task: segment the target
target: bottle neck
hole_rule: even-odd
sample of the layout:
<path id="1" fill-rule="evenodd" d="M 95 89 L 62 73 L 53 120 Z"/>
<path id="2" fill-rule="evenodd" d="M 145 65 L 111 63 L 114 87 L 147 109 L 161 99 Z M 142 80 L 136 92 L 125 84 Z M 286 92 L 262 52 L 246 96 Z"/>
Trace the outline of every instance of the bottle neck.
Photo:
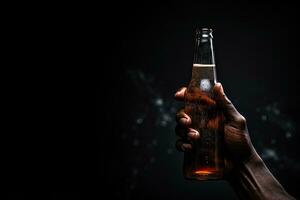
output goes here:
<path id="1" fill-rule="evenodd" d="M 196 30 L 195 44 L 194 55 L 193 65 L 192 76 L 192 84 L 196 86 L 204 89 L 204 91 L 206 87 L 209 91 L 210 90 L 212 86 L 217 82 L 216 76 L 215 63 L 214 57 L 213 44 L 212 40 L 213 38 L 211 29 L 203 29 L 201 30 Z"/>
<path id="2" fill-rule="evenodd" d="M 201 30 L 197 30 L 196 33 L 195 41 L 194 56 L 193 64 L 206 65 L 214 65 L 215 63 L 213 48 L 213 42 L 212 40 L 213 38 L 211 30 L 207 29 L 203 29 Z"/>

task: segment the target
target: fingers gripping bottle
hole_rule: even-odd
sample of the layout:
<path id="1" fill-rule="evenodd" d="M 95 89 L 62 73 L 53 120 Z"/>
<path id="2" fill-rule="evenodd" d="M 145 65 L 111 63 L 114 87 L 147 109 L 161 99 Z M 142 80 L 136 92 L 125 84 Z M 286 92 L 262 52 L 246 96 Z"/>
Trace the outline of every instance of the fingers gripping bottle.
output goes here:
<path id="1" fill-rule="evenodd" d="M 213 38 L 211 29 L 203 28 L 195 30 L 195 42 L 194 57 L 192 71 L 192 77 L 187 89 L 185 96 L 185 112 L 192 118 L 192 124 L 190 128 L 197 130 L 200 136 L 198 139 L 189 141 L 192 145 L 193 149 L 189 152 L 185 152 L 184 157 L 183 172 L 186 179 L 208 180 L 215 179 L 222 179 L 224 168 L 223 145 L 223 133 L 224 129 L 223 122 L 223 115 L 219 110 L 214 99 L 212 90 L 216 81 L 216 69 L 212 42 Z"/>

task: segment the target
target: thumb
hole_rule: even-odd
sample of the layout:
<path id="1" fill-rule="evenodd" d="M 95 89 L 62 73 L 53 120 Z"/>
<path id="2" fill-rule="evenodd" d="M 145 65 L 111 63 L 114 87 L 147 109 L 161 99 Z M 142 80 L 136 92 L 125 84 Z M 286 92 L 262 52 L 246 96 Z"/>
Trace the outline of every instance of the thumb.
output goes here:
<path id="1" fill-rule="evenodd" d="M 246 125 L 246 121 L 244 117 L 238 112 L 232 103 L 227 97 L 225 94 L 221 83 L 216 83 L 213 89 L 213 91 L 217 105 L 221 108 L 223 112 L 225 117 L 229 123 L 237 128 L 242 129 L 244 129 Z"/>

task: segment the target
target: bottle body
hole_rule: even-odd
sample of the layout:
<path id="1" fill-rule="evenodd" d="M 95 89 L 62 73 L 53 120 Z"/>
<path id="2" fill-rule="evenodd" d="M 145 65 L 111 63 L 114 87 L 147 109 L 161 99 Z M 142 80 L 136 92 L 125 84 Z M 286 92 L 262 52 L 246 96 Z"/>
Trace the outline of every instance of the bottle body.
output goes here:
<path id="1" fill-rule="evenodd" d="M 215 65 L 213 55 L 212 42 L 212 38 L 207 38 L 209 41 L 203 40 L 203 29 L 200 36 L 196 40 L 196 46 L 192 71 L 192 77 L 187 89 L 185 96 L 185 112 L 192 118 L 192 125 L 189 127 L 198 131 L 200 135 L 200 138 L 191 142 L 193 147 L 192 151 L 184 153 L 184 165 L 183 167 L 184 177 L 188 179 L 206 180 L 215 179 L 222 179 L 224 170 L 223 142 L 224 118 L 222 113 L 217 106 L 213 96 L 213 88 L 216 81 L 216 76 Z M 207 41 L 210 44 L 206 44 Z"/>

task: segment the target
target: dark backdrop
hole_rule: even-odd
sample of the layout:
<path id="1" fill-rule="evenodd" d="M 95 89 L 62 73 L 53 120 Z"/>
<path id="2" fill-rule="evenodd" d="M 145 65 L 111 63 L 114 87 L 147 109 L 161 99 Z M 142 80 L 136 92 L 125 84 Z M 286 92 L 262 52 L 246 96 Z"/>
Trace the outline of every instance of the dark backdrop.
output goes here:
<path id="1" fill-rule="evenodd" d="M 172 100 L 174 93 L 179 87 L 187 85 L 190 78 L 193 50 L 193 31 L 195 27 L 207 27 L 213 30 L 218 79 L 223 84 L 225 91 L 241 113 L 247 118 L 249 131 L 255 147 L 272 172 L 289 193 L 299 198 L 300 194 L 296 182 L 299 178 L 300 164 L 298 156 L 300 121 L 298 116 L 299 108 L 298 59 L 296 50 L 298 39 L 296 6 L 291 4 L 207 3 L 209 1 L 199 1 L 193 4 L 174 3 L 153 5 L 149 2 L 132 5 L 128 4 L 124 5 L 117 4 L 110 7 L 108 14 L 101 14 L 104 24 L 98 24 L 106 37 L 101 37 L 99 49 L 109 52 L 108 61 L 98 68 L 103 72 L 97 78 L 97 132 L 100 138 L 100 180 L 106 187 L 101 186 L 110 196 L 120 199 L 238 199 L 227 182 L 196 182 L 183 180 L 181 171 L 183 155 L 175 150 L 174 117 L 176 110 L 183 105 Z"/>

